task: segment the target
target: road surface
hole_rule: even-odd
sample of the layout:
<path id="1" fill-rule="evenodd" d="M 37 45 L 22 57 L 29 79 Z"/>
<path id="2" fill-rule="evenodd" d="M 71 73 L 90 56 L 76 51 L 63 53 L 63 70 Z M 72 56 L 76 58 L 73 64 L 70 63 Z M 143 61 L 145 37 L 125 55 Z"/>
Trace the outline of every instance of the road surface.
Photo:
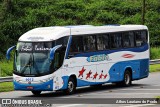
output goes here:
<path id="1" fill-rule="evenodd" d="M 150 73 L 149 77 L 147 78 L 135 81 L 133 81 L 133 85 L 129 87 L 121 87 L 117 86 L 114 84 L 105 84 L 101 87 L 88 87 L 78 88 L 75 94 L 71 95 L 66 95 L 62 92 L 44 92 L 39 96 L 38 97 L 31 94 L 33 93 L 26 91 L 18 91 L 4 92 L 0 93 L 0 98 L 32 98 L 36 99 L 40 98 L 47 99 L 48 101 L 53 103 L 53 107 L 104 107 L 108 106 L 117 107 L 141 107 L 145 106 L 152 107 L 158 107 L 160 104 L 135 104 L 96 104 L 94 103 L 100 99 L 105 100 L 106 98 L 106 102 L 111 99 L 114 98 L 114 99 L 121 98 L 119 99 L 128 98 L 155 98 L 156 96 L 160 96 L 160 72 L 155 72 L 157 73 Z M 67 102 L 74 101 L 76 98 L 83 101 L 84 100 L 93 100 L 93 103 L 92 101 L 88 101 L 92 104 L 84 104 L 80 102 L 82 101 L 76 102 L 79 104 L 72 104 L 74 103 L 68 104 L 64 104 L 64 102 Z M 54 104 L 57 99 L 60 99 L 59 104 Z"/>

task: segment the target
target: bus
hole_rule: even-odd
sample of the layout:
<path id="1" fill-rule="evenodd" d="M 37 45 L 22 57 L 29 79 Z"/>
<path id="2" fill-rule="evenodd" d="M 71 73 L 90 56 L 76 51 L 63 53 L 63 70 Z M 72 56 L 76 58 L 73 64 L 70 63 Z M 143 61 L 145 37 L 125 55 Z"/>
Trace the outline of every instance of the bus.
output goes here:
<path id="1" fill-rule="evenodd" d="M 126 86 L 130 86 L 134 80 L 137 80 L 148 77 L 149 73 L 149 35 L 147 26 L 143 25 L 106 25 L 102 26 L 84 25 L 78 25 L 76 26 L 62 26 L 42 27 L 33 29 L 23 34 L 18 40 L 17 44 L 9 48 L 6 55 L 7 59 L 10 59 L 10 53 L 13 49 L 14 51 L 13 77 L 14 89 L 17 90 L 22 90 L 31 91 L 35 95 L 39 95 L 43 91 L 51 91 L 62 90 L 69 94 L 74 93 L 77 87 L 88 86 L 98 86 L 107 83 L 115 83 L 119 85 Z"/>

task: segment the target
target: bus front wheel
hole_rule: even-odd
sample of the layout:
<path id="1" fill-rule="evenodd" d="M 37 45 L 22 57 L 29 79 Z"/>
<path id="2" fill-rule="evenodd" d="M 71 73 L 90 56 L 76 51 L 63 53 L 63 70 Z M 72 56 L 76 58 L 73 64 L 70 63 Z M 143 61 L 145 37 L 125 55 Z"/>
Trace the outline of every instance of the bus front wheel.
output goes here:
<path id="1" fill-rule="evenodd" d="M 68 82 L 67 89 L 64 91 L 68 94 L 73 94 L 75 92 L 76 88 L 75 80 L 72 78 L 70 78 Z"/>
<path id="2" fill-rule="evenodd" d="M 41 93 L 41 91 L 30 91 L 35 95 L 40 95 Z"/>

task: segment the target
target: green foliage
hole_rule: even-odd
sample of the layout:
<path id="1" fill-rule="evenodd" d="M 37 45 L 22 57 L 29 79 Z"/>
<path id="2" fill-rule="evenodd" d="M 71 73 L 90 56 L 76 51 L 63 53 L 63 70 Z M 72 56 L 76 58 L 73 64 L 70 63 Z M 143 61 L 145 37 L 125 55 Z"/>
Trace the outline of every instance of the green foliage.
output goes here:
<path id="1" fill-rule="evenodd" d="M 150 48 L 150 58 L 153 59 L 160 59 L 160 47 L 154 47 Z"/>
<path id="2" fill-rule="evenodd" d="M 160 72 L 160 67 L 159 69 L 160 64 L 153 64 L 155 65 L 150 65 L 150 70 L 148 71 L 153 72 Z"/>
<path id="3" fill-rule="evenodd" d="M 13 87 L 13 82 L 4 82 L 0 83 L 0 92 L 2 92 L 13 91 L 14 90 Z"/>
<path id="4" fill-rule="evenodd" d="M 141 24 L 141 20 L 142 0 L 0 0 L 0 43 L 3 44 L 0 48 L 0 60 L 2 60 L 5 54 L 7 49 L 11 46 L 15 44 L 20 36 L 29 30 L 34 28 L 39 27 L 62 25 L 80 25 L 87 24 L 96 25 L 119 24 Z M 146 6 L 145 23 L 148 27 L 150 32 L 150 40 L 151 46 L 159 46 L 160 44 L 160 8 L 160 4 L 159 0 L 146 0 Z"/>
<path id="5" fill-rule="evenodd" d="M 12 76 L 13 72 L 13 60 L 9 61 L 3 60 L 0 62 L 0 77 L 3 76 Z"/>

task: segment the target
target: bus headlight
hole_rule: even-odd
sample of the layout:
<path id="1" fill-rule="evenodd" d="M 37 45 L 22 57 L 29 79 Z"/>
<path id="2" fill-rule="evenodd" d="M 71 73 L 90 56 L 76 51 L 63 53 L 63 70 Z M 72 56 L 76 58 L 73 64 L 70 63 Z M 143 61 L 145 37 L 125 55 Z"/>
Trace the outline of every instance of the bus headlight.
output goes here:
<path id="1" fill-rule="evenodd" d="M 21 82 L 19 81 L 21 80 L 13 78 L 13 81 L 17 82 Z"/>

